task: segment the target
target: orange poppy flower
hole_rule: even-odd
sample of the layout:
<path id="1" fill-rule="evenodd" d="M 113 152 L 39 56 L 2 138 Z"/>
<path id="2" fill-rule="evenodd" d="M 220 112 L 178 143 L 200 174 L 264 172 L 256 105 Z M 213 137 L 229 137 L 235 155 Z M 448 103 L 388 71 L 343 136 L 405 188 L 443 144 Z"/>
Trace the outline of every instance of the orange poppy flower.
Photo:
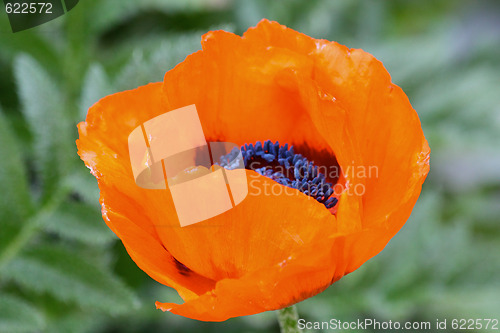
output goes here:
<path id="1" fill-rule="evenodd" d="M 98 181 L 103 218 L 120 239 L 136 264 L 156 281 L 176 289 L 185 302 L 182 304 L 156 302 L 157 308 L 190 318 L 207 321 L 222 321 L 229 318 L 283 308 L 317 294 L 380 252 L 406 221 L 418 197 L 429 169 L 429 147 L 424 137 L 419 119 L 402 90 L 391 82 L 390 76 L 381 63 L 368 53 L 324 40 L 317 40 L 273 22 L 264 20 L 241 37 L 224 31 L 212 31 L 202 36 L 202 50 L 192 54 L 165 75 L 164 81 L 107 96 L 89 110 L 86 121 L 79 124 L 78 153 Z M 336 200 L 310 200 L 312 194 L 294 188 L 265 195 L 265 191 L 277 184 L 277 179 L 256 170 L 246 170 L 252 186 L 261 195 L 250 195 L 233 209 L 192 226 L 180 227 L 169 190 L 149 190 L 138 187 L 133 179 L 127 140 L 130 132 L 145 121 L 169 111 L 192 104 L 196 106 L 207 141 L 225 141 L 242 145 L 270 140 L 295 146 L 295 153 L 320 166 L 341 168 L 337 176 L 325 175 L 327 181 L 341 191 L 322 193 Z"/>

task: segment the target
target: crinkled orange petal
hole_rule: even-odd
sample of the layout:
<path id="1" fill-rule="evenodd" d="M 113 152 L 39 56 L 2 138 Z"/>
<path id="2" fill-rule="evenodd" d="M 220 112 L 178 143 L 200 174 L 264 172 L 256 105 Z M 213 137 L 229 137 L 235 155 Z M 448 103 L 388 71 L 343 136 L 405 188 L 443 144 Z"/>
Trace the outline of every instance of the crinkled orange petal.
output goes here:
<path id="1" fill-rule="evenodd" d="M 337 43 L 324 40 L 316 40 L 273 22 L 262 20 L 257 27 L 249 29 L 243 36 L 253 43 L 292 50 L 306 56 L 315 63 L 312 76 L 305 73 L 296 73 L 291 80 L 299 81 L 302 85 L 297 91 L 316 125 L 319 133 L 328 141 L 335 153 L 338 161 L 345 171 L 350 167 L 353 172 L 345 175 L 352 190 L 358 185 L 363 189 L 363 195 L 346 196 L 339 204 L 339 209 L 347 205 L 347 200 L 356 202 L 363 227 L 379 227 L 385 229 L 391 237 L 398 231 L 407 219 L 420 192 L 421 186 L 429 170 L 429 147 L 423 135 L 419 119 L 402 90 L 391 82 L 390 76 L 381 63 L 371 55 L 361 50 L 348 48 Z M 354 228 L 353 210 L 344 210 L 348 215 L 337 214 L 337 222 L 340 228 L 347 230 Z M 377 167 L 373 171 L 376 176 L 360 178 L 356 176 L 358 169 L 351 166 Z M 361 259 L 359 265 L 353 265 L 353 270 L 376 253 Z M 321 95 L 321 99 L 313 98 L 317 93 Z"/>
<path id="2" fill-rule="evenodd" d="M 202 50 L 190 55 L 172 70 L 165 74 L 164 89 L 168 109 L 175 109 L 186 105 L 195 104 L 197 108 L 205 134 L 209 140 L 231 141 L 238 144 L 251 143 L 261 140 L 269 140 L 298 145 L 306 143 L 318 150 L 325 149 L 331 151 L 328 144 L 317 131 L 307 111 L 301 103 L 299 95 L 282 88 L 278 83 L 281 72 L 296 71 L 312 73 L 313 63 L 308 57 L 287 49 L 253 48 L 240 37 L 224 31 L 214 31 L 202 36 Z"/>
<path id="3" fill-rule="evenodd" d="M 224 279 L 218 282 L 215 289 L 197 298 L 181 304 L 156 302 L 157 308 L 194 319 L 206 321 L 222 321 L 232 317 L 250 315 L 255 313 L 283 308 L 315 295 L 343 276 L 350 258 L 367 252 L 379 251 L 388 241 L 387 235 L 381 230 L 363 230 L 349 235 L 333 234 L 329 237 L 322 235 L 317 238 L 314 246 L 304 246 L 300 251 L 293 254 L 281 262 L 260 270 L 253 272 L 238 279 Z"/>
<path id="4" fill-rule="evenodd" d="M 115 94 L 102 99 L 89 110 L 86 122 L 79 124 L 79 139 L 77 143 L 80 155 L 97 179 L 100 190 L 103 217 L 108 225 L 122 241 L 132 258 L 138 266 L 159 282 L 175 288 L 184 299 L 190 299 L 211 289 L 214 285 L 214 281 L 193 273 L 188 277 L 180 273 L 174 258 L 165 248 L 157 235 L 153 221 L 155 215 L 146 213 L 152 202 L 157 202 L 155 208 L 162 207 L 164 200 L 169 200 L 169 194 L 164 191 L 149 191 L 138 187 L 133 178 L 128 152 L 128 134 L 137 126 L 149 119 L 164 112 L 161 103 L 161 83 L 154 83 L 137 89 Z M 169 216 L 173 224 L 176 216 L 172 207 L 164 216 Z"/>
<path id="5" fill-rule="evenodd" d="M 264 269 L 277 263 L 304 247 L 316 247 L 315 239 L 334 232 L 336 227 L 335 218 L 323 205 L 295 189 L 286 188 L 267 178 L 247 169 L 247 175 L 249 182 L 249 194 L 240 204 L 225 213 L 187 227 L 162 226 L 161 222 L 157 224 L 157 231 L 163 243 L 175 258 L 196 272 L 217 281 L 226 278 L 238 278 L 258 270 Z"/>
<path id="6" fill-rule="evenodd" d="M 342 261 L 332 261 L 334 255 L 341 256 L 340 252 L 334 253 L 331 240 L 318 238 L 314 247 L 304 247 L 300 253 L 293 254 L 280 262 L 246 275 L 237 279 L 224 279 L 218 282 L 215 289 L 197 298 L 180 305 L 171 303 L 156 302 L 157 307 L 167 311 L 195 319 L 209 321 L 221 321 L 232 317 L 253 314 L 259 312 L 281 308 L 312 296 L 325 289 L 335 279 L 336 263 Z M 337 248 L 342 249 L 343 240 L 339 239 Z"/>
<path id="7" fill-rule="evenodd" d="M 338 130 L 336 110 L 326 104 L 340 104 L 342 109 L 346 111 L 349 132 L 343 135 L 345 139 L 353 142 L 354 146 L 348 143 L 348 147 L 334 149 L 339 163 L 344 154 L 354 155 L 350 148 L 355 147 L 358 157 L 350 156 L 343 161 L 346 167 L 353 164 L 348 160 L 354 160 L 355 164 L 367 167 L 374 166 L 378 168 L 377 177 L 366 178 L 366 191 L 363 196 L 363 225 L 386 224 L 391 209 L 408 200 L 415 190 L 420 187 L 429 170 L 428 158 L 430 151 L 422 131 L 419 119 L 401 88 L 392 83 L 389 74 L 380 62 L 371 55 L 359 49 L 350 49 L 337 43 L 324 40 L 316 40 L 278 24 L 263 19 L 255 28 L 249 29 L 243 36 L 251 43 L 257 43 L 263 46 L 289 49 L 307 57 L 315 63 L 312 75 L 301 73 L 302 78 L 307 77 L 317 85 L 317 90 L 306 96 L 304 90 L 300 90 L 304 103 L 318 103 L 317 99 L 311 98 L 311 94 L 319 92 L 328 103 L 322 103 L 321 107 L 314 109 L 305 107 L 313 113 L 312 117 L 319 131 L 331 145 L 339 144 Z M 393 226 L 396 232 L 406 220 L 403 220 Z M 325 121 L 328 117 L 333 121 Z M 307 87 L 312 85 L 302 84 Z"/>

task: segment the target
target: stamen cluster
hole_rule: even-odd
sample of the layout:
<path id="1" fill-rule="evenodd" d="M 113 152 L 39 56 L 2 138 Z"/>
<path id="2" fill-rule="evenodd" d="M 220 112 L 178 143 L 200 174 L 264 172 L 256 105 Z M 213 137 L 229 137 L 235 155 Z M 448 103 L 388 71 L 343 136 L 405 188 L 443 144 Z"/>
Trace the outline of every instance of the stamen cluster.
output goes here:
<path id="1" fill-rule="evenodd" d="M 294 147 L 287 144 L 281 146 L 277 140 L 274 144 L 269 139 L 263 143 L 259 141 L 254 144 L 246 144 L 240 148 L 244 162 L 245 168 L 249 170 L 253 170 L 260 174 L 269 178 L 285 186 L 297 189 L 303 193 L 312 197 L 329 208 L 334 207 L 337 202 L 337 198 L 331 196 L 333 193 L 333 185 L 325 180 L 325 175 L 318 171 L 318 167 L 311 161 L 299 154 L 294 154 Z M 220 165 L 229 169 L 233 168 L 235 164 L 235 159 L 238 155 L 238 150 L 236 148 L 228 154 L 220 158 Z"/>

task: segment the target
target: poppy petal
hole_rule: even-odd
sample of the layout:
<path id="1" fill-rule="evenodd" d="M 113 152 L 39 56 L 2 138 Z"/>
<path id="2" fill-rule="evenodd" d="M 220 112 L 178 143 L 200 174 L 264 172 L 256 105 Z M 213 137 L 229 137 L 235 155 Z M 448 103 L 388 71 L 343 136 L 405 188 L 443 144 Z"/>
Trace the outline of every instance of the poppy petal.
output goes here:
<path id="1" fill-rule="evenodd" d="M 240 145 L 261 140 L 268 140 L 297 145 L 306 143 L 318 150 L 326 149 L 331 151 L 325 140 L 319 135 L 307 112 L 301 104 L 297 95 L 277 85 L 276 81 L 280 72 L 288 70 L 311 73 L 313 64 L 306 56 L 285 49 L 255 48 L 248 52 L 253 47 L 240 37 L 224 31 L 214 31 L 202 36 L 202 50 L 190 55 L 172 70 L 166 73 L 164 79 L 164 91 L 169 109 L 174 109 L 187 105 L 195 104 L 206 136 L 208 141 L 229 141 Z"/>
<path id="2" fill-rule="evenodd" d="M 192 270 L 202 275 L 217 281 L 226 278 L 237 278 L 247 274 L 276 264 L 304 247 L 315 247 L 315 239 L 335 232 L 335 217 L 320 203 L 295 189 L 285 187 L 251 170 L 247 170 L 247 177 L 249 181 L 249 192 L 247 197 L 238 205 L 229 211 L 193 225 L 183 227 L 164 225 L 158 222 L 156 230 L 160 238 L 172 255 Z"/>
<path id="3" fill-rule="evenodd" d="M 348 147 L 355 147 L 358 151 L 357 157 L 349 156 L 358 166 L 377 167 L 377 177 L 367 177 L 363 195 L 363 224 L 367 226 L 379 223 L 386 223 L 387 207 L 395 207 L 409 199 L 409 195 L 422 184 L 429 170 L 429 147 L 424 137 L 418 117 L 401 88 L 393 84 L 389 74 L 380 61 L 362 50 L 348 48 L 335 42 L 314 39 L 274 22 L 263 20 L 255 27 L 248 30 L 243 36 L 251 43 L 289 49 L 308 57 L 314 61 L 313 74 L 309 77 L 316 85 L 321 94 L 330 99 L 330 104 L 340 103 L 343 110 L 348 110 L 345 114 L 349 128 L 343 137 L 354 142 L 351 146 L 334 149 L 338 159 L 342 160 L 342 154 L 354 151 Z M 327 116 L 331 118 L 336 111 L 327 112 L 328 108 L 324 102 L 320 109 L 311 107 L 305 109 L 318 112 L 316 117 L 312 116 L 319 130 L 332 146 L 338 143 L 338 121 L 325 121 Z M 318 101 L 307 96 L 301 100 L 305 103 L 313 103 Z M 303 88 L 312 85 L 303 84 Z M 307 75 L 302 75 L 302 82 Z M 397 226 L 402 226 L 405 220 Z"/>
<path id="4" fill-rule="evenodd" d="M 187 277 L 179 273 L 175 260 L 162 245 L 151 220 L 154 215 L 143 214 L 152 202 L 159 202 L 157 207 L 163 205 L 162 198 L 169 195 L 163 191 L 150 191 L 139 188 L 134 181 L 129 160 L 127 141 L 128 135 L 132 130 L 146 120 L 162 113 L 161 92 L 162 83 L 155 83 L 136 89 L 111 95 L 101 100 L 90 109 L 86 121 L 79 124 L 78 153 L 97 179 L 101 193 L 101 201 L 103 217 L 108 225 L 122 241 L 138 266 L 159 282 L 175 288 L 184 299 L 190 299 L 212 287 L 214 282 L 196 274 Z M 175 211 L 170 211 L 175 215 Z"/>
<path id="5" fill-rule="evenodd" d="M 248 274 L 238 279 L 226 279 L 219 281 L 214 289 L 199 297 L 181 304 L 156 302 L 157 308 L 190 318 L 205 321 L 222 321 L 232 317 L 249 315 L 265 311 L 274 310 L 289 306 L 304 299 L 311 297 L 324 290 L 327 286 L 341 278 L 346 270 L 346 266 L 353 254 L 352 250 L 370 252 L 376 251 L 388 241 L 384 231 L 378 230 L 365 230 L 347 235 L 338 234 L 327 237 L 318 238 L 315 243 L 315 247 L 306 247 L 277 264 Z"/>

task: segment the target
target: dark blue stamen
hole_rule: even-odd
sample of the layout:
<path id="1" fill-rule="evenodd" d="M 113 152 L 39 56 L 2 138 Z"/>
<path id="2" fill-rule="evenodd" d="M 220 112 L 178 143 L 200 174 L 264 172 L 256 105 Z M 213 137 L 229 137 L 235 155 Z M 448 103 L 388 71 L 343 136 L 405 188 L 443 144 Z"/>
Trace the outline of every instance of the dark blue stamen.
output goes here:
<path id="1" fill-rule="evenodd" d="M 281 147 L 279 142 L 272 143 L 269 139 L 263 143 L 259 141 L 254 144 L 246 144 L 241 147 L 242 155 L 246 169 L 253 170 L 285 186 L 297 189 L 307 195 L 312 197 L 329 209 L 335 206 L 338 201 L 336 197 L 330 197 L 333 193 L 333 184 L 325 181 L 325 177 L 314 164 L 300 154 L 295 154 L 293 146 L 288 147 L 288 143 Z M 231 168 L 231 163 L 238 154 L 237 148 L 234 148 L 230 153 L 220 159 L 220 165 L 227 168 Z"/>

